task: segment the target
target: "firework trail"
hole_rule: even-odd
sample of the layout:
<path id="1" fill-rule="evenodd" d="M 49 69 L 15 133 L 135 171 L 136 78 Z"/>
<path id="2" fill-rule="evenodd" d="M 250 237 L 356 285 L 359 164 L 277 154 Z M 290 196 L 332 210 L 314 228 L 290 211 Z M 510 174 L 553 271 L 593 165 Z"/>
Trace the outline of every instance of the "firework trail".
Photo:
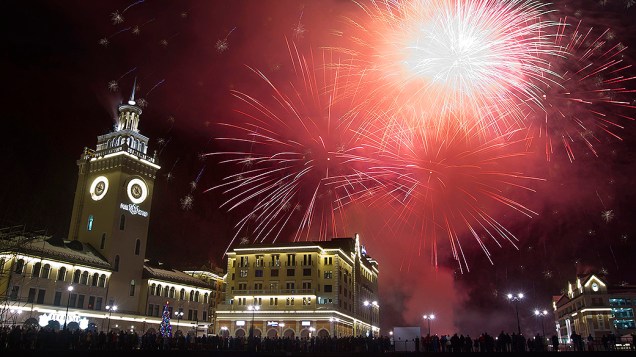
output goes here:
<path id="1" fill-rule="evenodd" d="M 127 6 L 121 13 L 117 11 L 111 13 L 111 20 L 114 26 L 115 25 L 116 25 L 124 22 L 124 18 L 123 15 L 127 10 L 136 5 L 144 2 L 144 0 L 140 0 L 135 2 L 134 2 Z"/>
<path id="2" fill-rule="evenodd" d="M 351 61 L 340 64 L 349 67 L 360 83 L 351 80 L 352 85 L 368 88 L 366 93 L 379 108 L 375 111 L 394 111 L 387 118 L 403 117 L 402 112 L 414 112 L 406 116 L 429 122 L 456 121 L 467 127 L 472 127 L 471 121 L 478 121 L 481 127 L 503 134 L 499 121 L 506 120 L 505 127 L 511 127 L 510 122 L 522 122 L 524 116 L 518 105 L 528 102 L 539 102 L 543 93 L 536 83 L 551 82 L 559 76 L 549 68 L 551 56 L 560 56 L 559 48 L 554 43 L 554 29 L 559 23 L 544 19 L 551 11 L 546 4 L 529 0 L 383 0 L 359 4 L 365 16 L 361 18 L 344 18 L 344 30 L 334 33 L 353 44 L 349 47 L 330 47 L 335 51 L 351 57 Z"/>
<path id="3" fill-rule="evenodd" d="M 292 29 L 293 31 L 294 38 L 298 40 L 303 38 L 304 34 L 306 30 L 302 22 L 301 22 L 304 11 L 301 11 L 298 21 L 297 25 Z"/>
<path id="4" fill-rule="evenodd" d="M 156 20 L 154 18 L 147 21 L 140 25 L 136 25 L 132 27 L 131 33 L 135 35 L 139 35 L 141 32 L 141 28 L 142 28 L 146 25 Z"/>
<path id="5" fill-rule="evenodd" d="M 237 28 L 235 26 L 233 29 L 229 31 L 225 38 L 217 40 L 215 47 L 219 53 L 225 52 L 228 48 L 229 46 L 228 42 L 228 38 L 232 32 Z"/>
<path id="6" fill-rule="evenodd" d="M 322 68 L 318 70 L 312 55 L 308 57 L 301 55 L 293 43 L 288 43 L 290 58 L 295 76 L 290 82 L 274 83 L 257 69 L 249 68 L 256 74 L 271 93 L 271 97 L 257 98 L 240 91 L 231 92 L 240 102 L 238 112 L 245 122 L 239 124 L 221 123 L 231 133 L 217 139 L 230 144 L 235 151 L 210 153 L 224 157 L 223 164 L 231 164 L 238 168 L 238 172 L 228 175 L 221 184 L 205 191 L 220 190 L 229 197 L 223 205 L 230 210 L 246 210 L 236 227 L 236 233 L 230 245 L 239 237 L 250 236 L 252 241 L 259 242 L 291 237 L 295 240 L 322 240 L 339 235 L 343 232 L 342 215 L 336 212 L 338 207 L 334 204 L 344 193 L 334 190 L 333 185 L 345 186 L 341 182 L 351 175 L 358 175 L 357 166 L 362 160 L 357 153 L 358 147 L 354 131 L 356 122 L 360 120 L 358 113 L 350 112 L 348 102 L 334 100 L 339 94 L 339 74 Z"/>
<path id="7" fill-rule="evenodd" d="M 404 229 L 413 238 L 412 249 L 420 255 L 424 249 L 430 249 L 432 265 L 438 265 L 438 238 L 445 237 L 461 272 L 469 269 L 464 253 L 464 240 L 469 237 L 476 242 L 491 262 L 489 246 L 501 246 L 506 241 L 517 249 L 517 239 L 497 217 L 507 215 L 506 220 L 512 220 L 512 213 L 518 213 L 521 218 L 538 216 L 535 212 L 513 197 L 527 195 L 535 191 L 534 185 L 542 179 L 526 175 L 521 170 L 527 162 L 526 140 L 521 129 L 485 140 L 477 124 L 470 128 L 465 128 L 455 124 L 446 127 L 406 126 L 400 131 L 394 128 L 390 140 L 383 138 L 374 142 L 383 144 L 376 148 L 377 154 L 359 183 L 365 186 L 365 190 L 357 190 L 352 199 L 380 208 L 387 220 L 391 236 Z"/>
<path id="8" fill-rule="evenodd" d="M 108 83 L 108 87 L 111 91 L 115 92 L 119 90 L 119 82 L 127 75 L 136 70 L 137 67 L 134 67 L 122 75 L 116 80 L 113 80 Z"/>
<path id="9" fill-rule="evenodd" d="M 110 44 L 110 40 L 115 36 L 125 31 L 132 29 L 129 27 L 126 28 L 122 29 L 106 37 L 101 38 L 98 42 L 98 43 L 104 47 L 106 47 Z"/>
<path id="10" fill-rule="evenodd" d="M 560 79 L 542 88 L 544 93 L 538 106 L 529 105 L 530 133 L 533 137 L 542 138 L 539 142 L 543 143 L 546 160 L 550 161 L 557 145 L 562 146 L 570 162 L 574 161 L 577 147 L 582 146 L 598 157 L 596 145 L 602 143 L 602 136 L 617 140 L 622 140 L 619 133 L 624 127 L 624 122 L 633 121 L 636 107 L 632 104 L 636 90 L 629 87 L 636 77 L 628 72 L 633 65 L 625 63 L 623 55 L 627 47 L 620 42 L 612 41 L 613 36 L 610 30 L 596 31 L 592 28 L 583 28 L 580 21 L 570 25 L 565 18 L 554 43 L 563 48 L 564 57 L 552 59 L 550 66 L 560 73 Z"/>

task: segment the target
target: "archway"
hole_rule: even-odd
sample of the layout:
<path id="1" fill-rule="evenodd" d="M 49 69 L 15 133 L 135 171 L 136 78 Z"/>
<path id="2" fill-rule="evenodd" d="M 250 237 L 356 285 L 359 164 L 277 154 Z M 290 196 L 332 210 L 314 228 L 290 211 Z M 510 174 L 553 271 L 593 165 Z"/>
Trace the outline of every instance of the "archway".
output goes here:
<path id="1" fill-rule="evenodd" d="M 295 337 L 295 333 L 293 329 L 289 328 L 284 331 L 283 336 L 289 338 L 293 338 Z"/>
<path id="2" fill-rule="evenodd" d="M 309 338 L 310 332 L 310 330 L 306 328 L 300 331 L 300 338 L 303 339 Z"/>
<path id="3" fill-rule="evenodd" d="M 277 329 L 274 328 L 270 328 L 267 332 L 267 337 L 269 338 L 273 338 L 277 337 L 278 333 Z"/>
<path id="4" fill-rule="evenodd" d="M 235 337 L 239 338 L 247 336 L 246 335 L 246 331 L 244 329 L 240 328 L 235 331 Z"/>
<path id="5" fill-rule="evenodd" d="M 256 337 L 261 337 L 262 335 L 262 331 L 260 329 L 256 328 L 254 328 L 253 331 L 253 336 Z"/>
<path id="6" fill-rule="evenodd" d="M 330 335 L 328 331 L 327 330 L 323 328 L 324 329 L 319 330 L 317 336 L 320 338 L 328 338 Z"/>

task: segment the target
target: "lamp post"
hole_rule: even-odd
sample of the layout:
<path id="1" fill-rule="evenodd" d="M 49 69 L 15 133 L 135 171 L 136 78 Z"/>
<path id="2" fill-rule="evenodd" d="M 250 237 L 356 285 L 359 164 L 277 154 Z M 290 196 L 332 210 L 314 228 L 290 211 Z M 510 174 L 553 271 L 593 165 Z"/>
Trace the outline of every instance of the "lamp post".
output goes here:
<path id="1" fill-rule="evenodd" d="M 363 303 L 364 306 L 369 308 L 370 314 L 370 326 L 371 324 L 370 332 L 373 337 L 374 336 L 373 331 L 374 313 L 373 309 L 374 307 L 379 308 L 379 305 L 377 301 L 374 301 L 370 302 L 367 300 L 366 299 Z"/>
<path id="2" fill-rule="evenodd" d="M 545 310 L 541 310 L 535 309 L 534 313 L 536 314 L 534 315 L 541 318 L 542 334 L 542 335 L 545 340 L 544 316 L 545 317 L 548 313 L 548 311 L 544 309 Z"/>
<path id="3" fill-rule="evenodd" d="M 73 290 L 74 289 L 72 285 L 67 287 L 68 294 L 67 298 L 67 302 L 65 318 L 63 329 L 66 330 L 67 326 L 68 311 L 69 309 L 70 299 L 71 293 Z"/>
<path id="4" fill-rule="evenodd" d="M 107 327 L 107 333 L 110 332 L 110 323 L 112 312 L 117 310 L 117 306 L 115 305 L 109 306 L 111 305 L 108 305 L 104 308 L 108 311 L 109 311 Z"/>
<path id="5" fill-rule="evenodd" d="M 180 310 L 175 313 L 177 317 L 177 334 L 179 331 L 179 324 L 180 320 L 184 314 L 184 312 Z"/>
<path id="6" fill-rule="evenodd" d="M 517 320 L 518 334 L 521 335 L 520 323 L 518 309 L 518 303 L 524 298 L 524 294 L 522 293 L 517 293 L 516 295 L 510 294 L 507 295 L 507 296 L 509 300 L 514 302 L 515 303 L 515 307 L 516 315 Z"/>
<path id="7" fill-rule="evenodd" d="M 281 330 L 280 335 L 281 338 L 284 336 L 282 335 L 284 331 L 285 323 L 283 322 L 284 323 L 280 323 L 279 325 L 281 329 L 279 330 Z"/>
<path id="8" fill-rule="evenodd" d="M 435 315 L 434 314 L 431 314 L 427 315 L 423 315 L 423 318 L 428 321 L 428 334 L 430 337 L 431 333 L 431 320 L 433 320 L 435 319 Z"/>
<path id="9" fill-rule="evenodd" d="M 248 310 L 252 311 L 252 318 L 251 325 L 249 333 L 249 337 L 254 337 L 254 325 L 255 311 L 260 310 L 260 306 L 258 305 L 249 305 L 247 306 Z"/>

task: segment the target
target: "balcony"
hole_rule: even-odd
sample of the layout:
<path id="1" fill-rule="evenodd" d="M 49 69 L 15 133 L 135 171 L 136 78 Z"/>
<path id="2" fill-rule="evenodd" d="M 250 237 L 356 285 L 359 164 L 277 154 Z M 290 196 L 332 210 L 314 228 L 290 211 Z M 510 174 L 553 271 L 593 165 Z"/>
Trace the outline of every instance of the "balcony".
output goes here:
<path id="1" fill-rule="evenodd" d="M 238 296 L 246 296 L 279 295 L 298 295 L 302 296 L 311 295 L 316 295 L 316 289 L 271 289 L 255 290 L 235 290 L 231 295 Z"/>

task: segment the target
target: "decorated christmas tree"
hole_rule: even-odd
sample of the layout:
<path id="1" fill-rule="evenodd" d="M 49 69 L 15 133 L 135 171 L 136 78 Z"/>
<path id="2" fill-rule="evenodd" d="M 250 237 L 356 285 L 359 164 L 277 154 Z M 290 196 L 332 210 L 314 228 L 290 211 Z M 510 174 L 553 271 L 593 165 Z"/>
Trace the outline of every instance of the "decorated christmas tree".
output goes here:
<path id="1" fill-rule="evenodd" d="M 166 337 L 172 337 L 171 333 L 172 327 L 170 323 L 170 311 L 168 307 L 169 303 L 167 300 L 166 303 L 164 307 L 162 317 L 162 321 L 160 327 L 160 332 L 161 336 Z"/>

